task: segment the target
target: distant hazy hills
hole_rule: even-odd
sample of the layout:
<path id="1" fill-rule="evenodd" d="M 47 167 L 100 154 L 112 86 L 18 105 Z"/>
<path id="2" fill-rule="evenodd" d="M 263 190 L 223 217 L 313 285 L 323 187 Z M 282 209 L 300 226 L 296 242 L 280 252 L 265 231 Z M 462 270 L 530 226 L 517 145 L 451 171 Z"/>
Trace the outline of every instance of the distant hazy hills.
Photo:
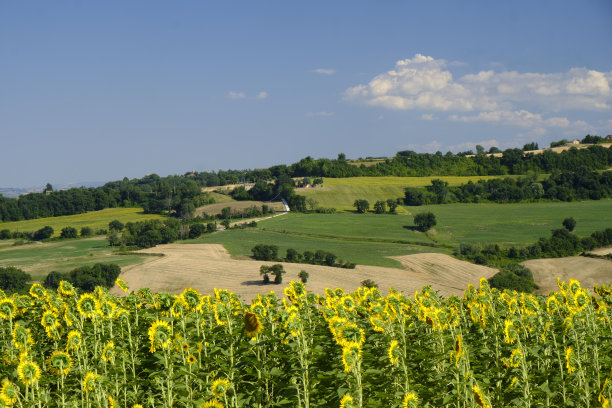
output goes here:
<path id="1" fill-rule="evenodd" d="M 14 198 L 25 194 L 37 192 L 43 192 L 46 185 L 42 185 L 38 186 L 25 188 L 5 187 L 0 187 L 0 194 L 5 197 L 10 198 Z M 98 187 L 102 186 L 107 182 L 101 182 L 98 181 L 94 182 L 77 182 L 57 185 L 53 185 L 53 190 L 66 190 L 71 188 L 80 187 Z"/>

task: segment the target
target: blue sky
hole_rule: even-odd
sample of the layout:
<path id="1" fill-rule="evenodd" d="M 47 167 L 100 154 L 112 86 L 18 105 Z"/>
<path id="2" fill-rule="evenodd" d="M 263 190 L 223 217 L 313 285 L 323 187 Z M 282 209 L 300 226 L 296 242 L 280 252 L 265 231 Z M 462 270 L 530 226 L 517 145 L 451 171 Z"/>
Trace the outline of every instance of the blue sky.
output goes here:
<path id="1" fill-rule="evenodd" d="M 456 152 L 474 148 L 476 144 L 506 148 L 534 141 L 545 147 L 551 140 L 582 137 L 586 134 L 612 135 L 612 1 L 562 1 L 295 1 L 98 1 L 0 1 L 0 187 L 16 187 L 141 177 L 151 172 L 163 175 L 209 170 L 255 168 L 296 161 L 305 156 L 333 158 L 342 151 L 350 158 L 393 155 L 400 150 Z"/>

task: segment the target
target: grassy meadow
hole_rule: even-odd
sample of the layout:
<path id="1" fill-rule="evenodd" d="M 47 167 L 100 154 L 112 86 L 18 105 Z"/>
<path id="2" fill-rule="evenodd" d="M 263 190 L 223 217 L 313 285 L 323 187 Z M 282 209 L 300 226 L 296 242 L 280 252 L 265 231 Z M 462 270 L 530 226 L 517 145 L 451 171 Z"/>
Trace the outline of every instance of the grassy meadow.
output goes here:
<path id="1" fill-rule="evenodd" d="M 356 199 L 365 199 L 369 201 L 372 208 L 376 201 L 393 198 L 404 197 L 404 187 L 424 187 L 431 184 L 431 179 L 440 179 L 447 182 L 453 187 L 471 181 L 476 182 L 477 180 L 498 178 L 500 176 L 471 176 L 467 177 L 445 176 L 437 177 L 362 177 L 340 178 L 324 178 L 324 185 L 313 188 L 304 188 L 296 189 L 296 193 L 316 200 L 321 207 L 333 207 L 341 211 L 350 211 L 354 210 L 353 204 Z M 402 213 L 402 209 L 398 208 L 398 212 Z"/>
<path id="2" fill-rule="evenodd" d="M 29 232 L 38 230 L 46 226 L 51 226 L 54 230 L 54 236 L 56 237 L 60 235 L 62 229 L 66 227 L 73 227 L 80 231 L 81 228 L 87 226 L 93 229 L 107 229 L 110 221 L 118 220 L 124 223 L 142 221 L 150 219 L 162 219 L 165 217 L 155 214 L 144 214 L 141 208 L 110 208 L 103 210 L 74 215 L 43 218 L 29 220 L 9 222 L 0 222 L 0 230 L 8 229 L 12 232 Z"/>
<path id="3" fill-rule="evenodd" d="M 141 255 L 114 255 L 105 237 L 96 237 L 92 238 L 65 240 L 45 243 L 37 242 L 13 247 L 8 244 L 2 245 L 3 241 L 0 242 L 0 267 L 13 266 L 21 269 L 28 273 L 36 280 L 42 280 L 50 271 L 67 272 L 79 266 L 92 265 L 96 263 L 115 263 L 122 267 L 143 262 L 148 257 Z"/>

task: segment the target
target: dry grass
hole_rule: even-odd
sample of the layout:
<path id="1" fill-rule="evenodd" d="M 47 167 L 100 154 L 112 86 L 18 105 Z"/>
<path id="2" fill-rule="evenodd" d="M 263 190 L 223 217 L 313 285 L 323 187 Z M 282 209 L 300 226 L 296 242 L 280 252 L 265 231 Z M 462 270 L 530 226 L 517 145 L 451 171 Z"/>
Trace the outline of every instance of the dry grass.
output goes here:
<path id="1" fill-rule="evenodd" d="M 563 281 L 569 281 L 569 279 L 575 279 L 581 282 L 582 286 L 586 288 L 592 289 L 594 285 L 608 284 L 612 283 L 612 261 L 602 259 L 598 259 L 583 257 L 568 257 L 564 258 L 544 259 L 529 260 L 522 263 L 533 272 L 535 283 L 540 287 L 536 293 L 547 294 L 551 291 L 559 289 L 556 282 L 557 277 Z"/>
<path id="2" fill-rule="evenodd" d="M 326 287 L 340 287 L 350 291 L 359 287 L 362 280 L 371 279 L 385 292 L 389 286 L 410 294 L 426 285 L 430 285 L 444 295 L 461 294 L 469 283 L 477 284 L 481 276 L 487 278 L 497 272 L 493 269 L 464 262 L 442 254 L 421 254 L 396 257 L 405 269 L 358 265 L 355 269 L 345 269 L 314 265 L 283 263 L 286 272 L 281 285 L 262 285 L 258 270 L 262 264 L 270 265 L 274 262 L 265 262 L 246 259 L 233 259 L 221 245 L 201 244 L 170 244 L 139 251 L 145 253 L 162 253 L 163 257 L 151 257 L 146 263 L 125 268 L 121 276 L 128 284 L 131 290 L 137 290 L 142 287 L 148 287 L 154 291 L 166 291 L 177 294 L 187 287 L 197 288 L 201 293 L 212 293 L 214 288 L 224 288 L 239 294 L 244 300 L 249 301 L 260 293 L 266 293 L 272 290 L 280 294 L 288 282 L 298 279 L 298 274 L 302 269 L 310 274 L 307 284 L 308 289 L 317 293 L 322 293 Z M 119 288 L 113 288 L 115 294 Z"/>

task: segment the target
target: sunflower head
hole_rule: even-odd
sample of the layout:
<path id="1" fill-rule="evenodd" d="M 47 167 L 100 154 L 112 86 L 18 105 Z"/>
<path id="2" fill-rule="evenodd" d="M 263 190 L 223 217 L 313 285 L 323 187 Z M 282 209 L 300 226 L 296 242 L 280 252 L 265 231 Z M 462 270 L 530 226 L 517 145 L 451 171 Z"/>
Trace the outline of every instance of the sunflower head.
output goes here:
<path id="1" fill-rule="evenodd" d="M 12 337 L 14 346 L 20 350 L 20 351 L 24 351 L 29 345 L 33 345 L 34 341 L 30 331 L 31 330 L 20 324 L 16 322 L 13 330 Z"/>
<path id="2" fill-rule="evenodd" d="M 97 374 L 90 371 L 88 371 L 85 375 L 82 382 L 82 388 L 84 392 L 89 392 L 94 390 L 96 386 L 97 380 L 99 379 L 100 375 Z"/>
<path id="3" fill-rule="evenodd" d="M 63 351 L 54 351 L 50 357 L 48 358 L 47 363 L 51 372 L 58 375 L 68 375 L 71 369 L 72 365 L 72 360 L 69 354 Z"/>
<path id="4" fill-rule="evenodd" d="M 343 347 L 342 356 L 342 360 L 344 367 L 345 372 L 349 373 L 356 368 L 361 360 L 362 354 L 361 346 L 357 343 L 352 343 Z"/>
<path id="5" fill-rule="evenodd" d="M 474 393 L 474 400 L 480 407 L 485 408 L 491 408 L 491 405 L 489 404 L 487 399 L 483 392 L 478 385 L 474 385 L 472 389 Z"/>
<path id="6" fill-rule="evenodd" d="M 148 331 L 148 334 L 151 346 L 150 350 L 152 353 L 159 349 L 166 349 L 170 346 L 172 339 L 172 332 L 169 323 L 161 320 L 157 320 L 152 323 Z"/>
<path id="7" fill-rule="evenodd" d="M 197 362 L 197 358 L 193 355 L 191 354 L 187 356 L 187 363 L 191 365 L 196 363 Z"/>
<path id="8" fill-rule="evenodd" d="M 110 341 L 105 345 L 105 346 L 102 351 L 101 356 L 102 360 L 106 362 L 111 362 L 111 364 L 114 360 L 115 354 L 115 347 L 114 342 Z"/>
<path id="9" fill-rule="evenodd" d="M 4 397 L 7 406 L 10 406 L 16 403 L 19 397 L 20 393 L 19 387 L 13 383 L 6 379 L 2 381 L 2 386 L 0 392 L 0 396 Z"/>
<path id="10" fill-rule="evenodd" d="M 222 403 L 217 400 L 213 399 L 205 402 L 198 406 L 198 407 L 203 408 L 224 408 L 224 407 L 223 403 Z"/>
<path id="11" fill-rule="evenodd" d="M 116 285 L 125 293 L 127 293 L 129 289 L 126 282 L 123 279 L 117 278 L 115 282 Z"/>
<path id="12" fill-rule="evenodd" d="M 213 394 L 216 398 L 220 398 L 224 396 L 228 390 L 229 386 L 229 380 L 222 378 L 221 378 L 214 380 L 212 385 L 211 390 Z"/>
<path id="13" fill-rule="evenodd" d="M 35 383 L 39 380 L 41 376 L 41 372 L 40 368 L 36 362 L 25 360 L 20 363 L 17 369 L 18 374 L 19 378 L 23 383 L 27 385 L 31 385 Z"/>
<path id="14" fill-rule="evenodd" d="M 410 392 L 405 395 L 403 400 L 402 403 L 402 408 L 417 408 L 418 406 L 418 398 L 415 392 Z"/>
<path id="15" fill-rule="evenodd" d="M 392 340 L 390 343 L 389 349 L 388 350 L 388 354 L 390 361 L 392 365 L 396 365 L 399 361 L 400 355 L 399 344 L 397 340 Z"/>
<path id="16" fill-rule="evenodd" d="M 11 298 L 5 298 L 0 300 L 0 318 L 7 320 L 13 319 L 18 315 L 19 310 L 15 301 Z"/>
<path id="17" fill-rule="evenodd" d="M 81 295 L 77 303 L 77 309 L 82 316 L 93 320 L 97 315 L 101 313 L 100 308 L 100 302 L 96 297 L 88 293 L 86 293 Z"/>
<path id="18" fill-rule="evenodd" d="M 352 396 L 348 394 L 345 394 L 341 400 L 340 403 L 340 408 L 353 408 L 357 407 L 354 400 Z"/>
<path id="19" fill-rule="evenodd" d="M 245 310 L 244 315 L 244 330 L 245 334 L 249 337 L 255 337 L 263 329 L 263 325 L 259 320 L 256 314 Z"/>
<path id="20" fill-rule="evenodd" d="M 29 292 L 31 296 L 37 299 L 42 300 L 46 298 L 47 293 L 44 287 L 39 283 L 34 283 L 30 288 Z"/>
<path id="21" fill-rule="evenodd" d="M 60 295 L 65 297 L 69 297 L 75 294 L 75 290 L 73 286 L 70 282 L 63 280 L 59 283 L 57 291 Z"/>
<path id="22" fill-rule="evenodd" d="M 81 344 L 81 333 L 75 330 L 73 330 L 68 333 L 67 340 L 66 349 L 69 350 L 78 350 Z"/>

